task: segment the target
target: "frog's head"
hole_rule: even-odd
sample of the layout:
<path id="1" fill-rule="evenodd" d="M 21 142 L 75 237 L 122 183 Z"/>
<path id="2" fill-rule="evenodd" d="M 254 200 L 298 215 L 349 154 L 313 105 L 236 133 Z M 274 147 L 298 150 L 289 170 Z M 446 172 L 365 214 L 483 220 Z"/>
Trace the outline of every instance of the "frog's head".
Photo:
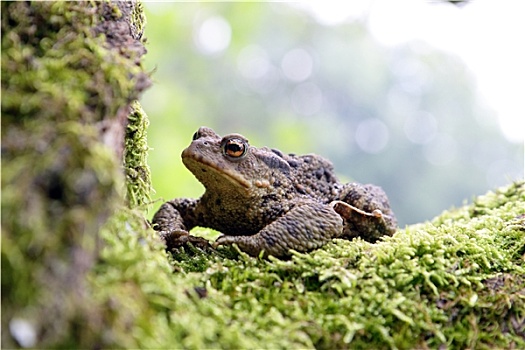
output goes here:
<path id="1" fill-rule="evenodd" d="M 253 194 L 254 192 L 267 193 L 279 187 L 285 186 L 289 182 L 290 165 L 281 156 L 280 152 L 264 147 L 258 148 L 249 145 L 248 141 L 244 136 L 237 134 L 232 134 L 222 137 L 216 134 L 211 128 L 201 127 L 193 136 L 192 142 L 182 153 L 182 160 L 185 165 L 207 189 L 226 194 L 230 192 Z"/>

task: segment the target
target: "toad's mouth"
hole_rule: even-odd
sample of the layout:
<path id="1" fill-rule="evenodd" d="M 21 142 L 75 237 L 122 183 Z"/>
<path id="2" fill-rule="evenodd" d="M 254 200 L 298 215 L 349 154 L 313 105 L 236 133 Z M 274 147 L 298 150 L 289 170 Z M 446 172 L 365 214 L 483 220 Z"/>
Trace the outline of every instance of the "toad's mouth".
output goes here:
<path id="1" fill-rule="evenodd" d="M 229 167 L 226 161 L 214 162 L 210 161 L 208 158 L 198 155 L 188 155 L 183 153 L 183 162 L 188 169 L 205 185 L 217 186 L 219 181 L 223 179 L 227 180 L 235 186 L 247 189 L 251 188 L 252 186 L 251 182 L 247 181 L 241 174 Z"/>

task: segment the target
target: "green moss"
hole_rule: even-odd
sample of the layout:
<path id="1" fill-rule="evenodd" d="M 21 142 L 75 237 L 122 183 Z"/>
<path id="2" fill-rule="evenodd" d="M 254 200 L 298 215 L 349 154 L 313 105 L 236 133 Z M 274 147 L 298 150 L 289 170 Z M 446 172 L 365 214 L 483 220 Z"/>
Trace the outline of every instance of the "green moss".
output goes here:
<path id="1" fill-rule="evenodd" d="M 135 27 L 135 32 L 140 33 L 140 37 L 144 31 L 147 21 L 142 3 L 137 3 L 133 8 L 131 16 L 131 22 L 134 27 Z"/>
<path id="2" fill-rule="evenodd" d="M 151 199 L 150 195 L 152 190 L 151 183 L 151 175 L 149 167 L 147 163 L 147 156 L 149 149 L 147 142 L 147 129 L 149 122 L 147 117 L 137 100 L 131 106 L 132 110 L 128 117 L 128 123 L 126 129 L 124 159 L 124 168 L 126 173 L 127 195 L 128 204 L 132 207 L 143 206 L 150 203 Z"/>
<path id="3" fill-rule="evenodd" d="M 289 261 L 254 259 L 229 247 L 210 256 L 191 248 L 168 259 L 154 233 L 136 225 L 104 235 L 108 244 L 103 253 L 104 261 L 96 268 L 93 279 L 102 299 L 113 300 L 118 305 L 129 305 L 129 319 L 136 319 L 131 331 L 121 333 L 115 328 L 116 345 L 137 347 L 238 348 L 434 348 L 442 346 L 454 348 L 521 348 L 525 346 L 523 327 L 525 304 L 524 232 L 525 190 L 523 182 L 477 198 L 472 205 L 446 212 L 431 222 L 411 226 L 375 244 L 357 240 L 350 241 L 338 240 L 310 254 L 295 254 Z"/>
<path id="4" fill-rule="evenodd" d="M 138 97 L 142 87 L 138 89 L 145 78 L 142 68 L 128 57 L 135 55 L 131 45 L 114 50 L 106 40 L 103 29 L 96 26 L 103 22 L 103 14 L 112 11 L 106 9 L 91 2 L 68 3 L 64 2 L 2 3 L 2 52 L 2 125 L 23 120 L 27 118 L 44 118 L 55 121 L 74 120 L 92 122 L 116 116 L 119 109 Z"/>

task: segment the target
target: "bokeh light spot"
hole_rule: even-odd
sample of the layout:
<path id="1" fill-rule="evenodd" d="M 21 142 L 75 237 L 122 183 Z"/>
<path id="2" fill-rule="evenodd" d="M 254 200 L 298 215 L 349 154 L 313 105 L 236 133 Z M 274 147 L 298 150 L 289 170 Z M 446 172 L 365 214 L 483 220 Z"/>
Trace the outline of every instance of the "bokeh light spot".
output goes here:
<path id="1" fill-rule="evenodd" d="M 258 79 L 263 77 L 268 71 L 271 65 L 267 53 L 264 49 L 257 45 L 249 45 L 242 49 L 238 56 L 237 61 L 238 70 L 244 78 L 251 79 Z"/>
<path id="2" fill-rule="evenodd" d="M 194 37 L 195 43 L 200 52 L 210 55 L 216 54 L 222 52 L 229 46 L 231 39 L 231 26 L 222 16 L 214 16 L 204 20 L 196 30 Z"/>
<path id="3" fill-rule="evenodd" d="M 35 329 L 33 325 L 28 321 L 24 319 L 17 318 L 13 318 L 9 324 L 9 328 L 10 332 L 13 337 L 22 347 L 26 348 L 30 347 L 34 347 L 37 341 L 37 334 Z"/>
<path id="4" fill-rule="evenodd" d="M 239 72 L 248 88 L 260 94 L 265 94 L 271 92 L 278 85 L 280 78 L 279 70 L 271 63 L 267 51 L 263 48 L 257 45 L 249 45 L 241 50 L 237 58 L 237 67 Z M 240 87 L 242 91 L 246 88 Z"/>
<path id="5" fill-rule="evenodd" d="M 373 154 L 377 154 L 381 152 L 387 146 L 389 139 L 389 132 L 388 128 L 385 123 L 380 120 L 375 118 L 371 118 L 360 122 L 356 130 L 355 137 L 356 142 L 359 147 L 365 152 Z"/>
<path id="6" fill-rule="evenodd" d="M 437 132 L 437 122 L 435 117 L 431 113 L 422 111 L 422 112 L 412 115 L 407 118 L 404 123 L 404 130 L 405 134 L 410 141 L 417 144 L 427 144 L 436 136 Z"/>
<path id="7" fill-rule="evenodd" d="M 296 82 L 300 82 L 305 80 L 310 77 L 312 73 L 313 65 L 313 60 L 310 54 L 306 50 L 302 49 L 293 49 L 285 54 L 283 58 L 281 63 L 281 67 L 285 76 L 290 80 Z"/>

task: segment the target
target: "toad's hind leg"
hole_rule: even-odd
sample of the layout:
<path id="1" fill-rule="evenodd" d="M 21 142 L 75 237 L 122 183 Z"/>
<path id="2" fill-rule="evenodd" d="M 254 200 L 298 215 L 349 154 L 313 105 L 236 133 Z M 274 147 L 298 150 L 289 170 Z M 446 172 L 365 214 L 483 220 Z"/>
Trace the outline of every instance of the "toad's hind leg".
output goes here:
<path id="1" fill-rule="evenodd" d="M 272 255 L 276 257 L 285 257 L 290 255 L 289 250 L 292 249 L 301 252 L 306 252 L 321 247 L 333 238 L 339 237 L 342 233 L 343 227 L 343 221 L 341 217 L 331 206 L 313 202 L 307 202 L 293 208 L 287 213 L 265 227 L 256 234 L 249 236 L 228 236 L 224 235 L 218 238 L 215 245 L 227 245 L 236 243 L 241 250 L 253 256 L 257 256 L 263 249 L 265 256 Z"/>
<path id="2" fill-rule="evenodd" d="M 335 210 L 344 218 L 344 226 L 342 238 L 351 239 L 355 237 L 360 237 L 365 240 L 370 242 L 374 242 L 382 236 L 386 235 L 390 236 L 394 234 L 397 228 L 397 221 L 394 214 L 391 209 L 388 199 L 384 191 L 380 187 L 368 184 L 364 185 L 357 183 L 350 183 L 345 185 L 338 200 L 343 203 L 336 201 L 333 203 Z M 345 202 L 350 206 L 344 206 Z"/>

